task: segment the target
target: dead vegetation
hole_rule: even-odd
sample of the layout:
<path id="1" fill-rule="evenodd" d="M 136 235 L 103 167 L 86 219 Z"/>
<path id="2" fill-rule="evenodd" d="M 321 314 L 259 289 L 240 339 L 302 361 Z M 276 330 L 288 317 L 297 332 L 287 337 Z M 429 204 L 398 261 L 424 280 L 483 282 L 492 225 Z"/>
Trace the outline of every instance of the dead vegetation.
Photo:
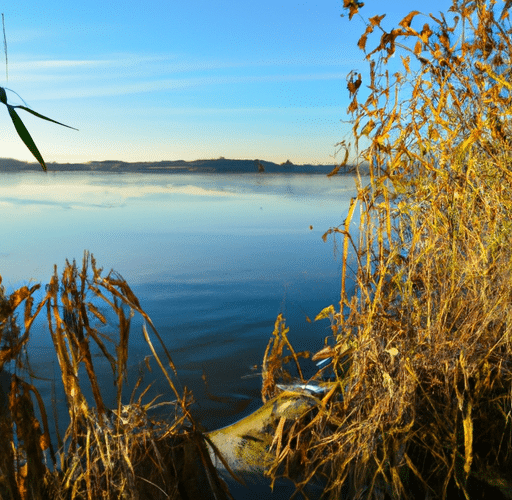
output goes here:
<path id="1" fill-rule="evenodd" d="M 204 439 L 188 411 L 191 400 L 189 392 L 176 389 L 177 374 L 170 356 L 153 325 L 124 279 L 113 271 L 103 278 L 93 258 L 85 253 L 81 269 L 68 261 L 60 279 L 56 270 L 43 298 L 34 309 L 34 294 L 41 286 L 23 287 L 6 296 L 2 288 L 0 299 L 1 367 L 8 362 L 15 367 L 7 397 L 0 410 L 0 440 L 7 444 L 0 454 L 0 498 L 20 500 L 31 499 L 161 499 L 214 498 L 227 499 L 229 495 L 212 464 Z M 59 364 L 70 420 L 64 436 L 58 435 L 58 450 L 50 438 L 49 421 L 44 403 L 35 386 L 18 372 L 27 373 L 26 348 L 32 326 L 37 316 L 45 314 Z M 137 384 L 127 405 L 122 393 L 126 373 L 131 319 L 136 312 L 144 318 L 143 335 L 153 358 L 159 366 L 176 397 L 170 404 L 169 416 L 164 422 L 149 417 L 148 412 L 160 404 L 155 401 L 144 401 L 147 387 L 136 396 Z M 105 358 L 111 366 L 111 381 L 97 379 L 93 361 L 98 356 Z M 101 389 L 109 382 L 117 388 L 116 408 L 105 407 Z M 102 311 L 105 307 L 117 316 L 117 330 L 105 333 L 106 318 Z M 156 338 L 168 359 L 160 360 L 153 343 Z M 85 386 L 92 392 L 92 401 L 85 396 Z M 23 326 L 18 326 L 20 314 Z"/>
<path id="2" fill-rule="evenodd" d="M 512 31 L 509 15 L 510 2 L 455 0 L 448 13 L 427 16 L 414 11 L 388 32 L 381 26 L 384 16 L 370 17 L 358 45 L 368 56 L 369 76 L 351 72 L 348 82 L 353 120 L 353 143 L 341 143 L 347 152 L 353 147 L 361 164 L 369 165 L 369 183 L 359 178 L 358 195 L 353 199 L 344 224 L 325 233 L 343 236 L 342 292 L 339 306 L 324 309 L 322 317 L 331 317 L 333 333 L 316 359 L 332 356 L 330 391 L 322 398 L 318 414 L 279 437 L 271 477 L 282 475 L 283 465 L 300 462 L 306 479 L 324 473 L 328 478 L 326 495 L 330 498 L 414 498 L 512 498 L 512 430 L 511 426 L 512 368 L 512 249 L 511 96 Z M 279 364 L 275 355 L 263 387 L 272 388 Z M 363 3 L 344 1 L 352 19 Z M 347 297 L 345 280 L 356 280 L 356 294 Z M 349 248 L 356 259 L 355 277 L 348 263 Z M 275 345 L 281 352 L 286 339 Z"/>

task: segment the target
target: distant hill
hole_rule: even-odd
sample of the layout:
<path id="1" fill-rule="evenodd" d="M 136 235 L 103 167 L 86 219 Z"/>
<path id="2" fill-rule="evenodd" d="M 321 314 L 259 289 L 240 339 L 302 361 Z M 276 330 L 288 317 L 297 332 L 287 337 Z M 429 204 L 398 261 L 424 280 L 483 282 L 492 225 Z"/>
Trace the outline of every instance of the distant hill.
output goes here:
<path id="1" fill-rule="evenodd" d="M 187 172 L 210 173 L 282 173 L 327 174 L 333 170 L 336 165 L 296 165 L 288 161 L 282 164 L 278 164 L 262 160 L 244 160 L 219 158 L 220 159 L 203 159 L 191 161 L 178 160 L 174 161 L 146 162 L 94 161 L 84 163 L 46 163 L 48 171 L 86 171 L 109 172 L 156 173 L 183 173 Z M 0 172 L 37 171 L 41 171 L 41 166 L 35 162 L 30 163 L 7 158 L 0 158 Z M 348 166 L 340 170 L 340 174 L 353 170 Z"/>

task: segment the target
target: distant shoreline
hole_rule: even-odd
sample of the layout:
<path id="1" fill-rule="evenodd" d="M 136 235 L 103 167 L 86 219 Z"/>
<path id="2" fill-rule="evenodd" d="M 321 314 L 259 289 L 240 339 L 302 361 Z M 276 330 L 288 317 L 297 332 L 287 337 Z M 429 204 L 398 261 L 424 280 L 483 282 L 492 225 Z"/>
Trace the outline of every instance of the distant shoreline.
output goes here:
<path id="1" fill-rule="evenodd" d="M 179 160 L 173 161 L 147 162 L 127 162 L 111 160 L 103 161 L 93 161 L 85 163 L 46 163 L 48 172 L 68 172 L 72 171 L 91 172 L 136 173 L 232 173 L 240 174 L 253 173 L 267 174 L 272 173 L 317 174 L 328 175 L 337 165 L 296 165 L 288 161 L 282 164 L 278 164 L 263 160 L 244 160 L 220 158 L 218 159 L 205 159 L 190 161 Z M 27 162 L 5 158 L 0 158 L 0 172 L 42 171 L 41 166 L 35 162 Z M 354 173 L 354 169 L 348 165 L 339 171 L 338 175 Z"/>

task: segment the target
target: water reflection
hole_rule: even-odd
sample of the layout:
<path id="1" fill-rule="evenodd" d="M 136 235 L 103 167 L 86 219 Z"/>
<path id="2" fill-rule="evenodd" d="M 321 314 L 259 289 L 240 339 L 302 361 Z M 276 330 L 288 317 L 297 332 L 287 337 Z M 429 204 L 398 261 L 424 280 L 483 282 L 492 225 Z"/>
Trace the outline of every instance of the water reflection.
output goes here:
<path id="1" fill-rule="evenodd" d="M 230 423 L 259 406 L 260 379 L 243 377 L 251 372 L 251 367 L 260 364 L 278 312 L 283 312 L 290 327 L 290 338 L 298 350 L 317 350 L 330 331 L 328 323 L 306 323 L 305 316 L 314 317 L 322 308 L 339 300 L 339 261 L 334 257 L 332 242 L 323 243 L 321 236 L 329 227 L 339 225 L 344 220 L 355 186 L 353 178 L 293 175 L 108 174 L 48 173 L 3 174 L 0 179 L 1 227 L 3 235 L 11 235 L 0 242 L 0 273 L 8 289 L 30 281 L 49 283 L 55 262 L 61 269 L 66 259 L 81 261 L 84 249 L 91 250 L 100 266 L 118 271 L 131 285 L 162 336 L 176 363 L 182 384 L 192 389 L 196 398 L 195 413 L 209 430 Z M 51 378 L 60 376 L 52 351 L 49 334 L 43 320 L 35 329 L 28 348 L 34 370 L 50 379 L 38 383 L 46 397 L 50 399 L 52 389 Z M 139 324 L 135 321 L 132 328 L 128 380 L 133 387 L 147 352 Z M 163 378 L 155 371 L 146 378 L 155 382 L 151 395 L 160 393 L 172 398 Z M 109 367 L 97 357 L 94 365 L 106 374 Z M 106 384 L 107 401 L 115 396 L 114 388 Z M 208 389 L 202 378 L 203 371 L 208 376 Z"/>

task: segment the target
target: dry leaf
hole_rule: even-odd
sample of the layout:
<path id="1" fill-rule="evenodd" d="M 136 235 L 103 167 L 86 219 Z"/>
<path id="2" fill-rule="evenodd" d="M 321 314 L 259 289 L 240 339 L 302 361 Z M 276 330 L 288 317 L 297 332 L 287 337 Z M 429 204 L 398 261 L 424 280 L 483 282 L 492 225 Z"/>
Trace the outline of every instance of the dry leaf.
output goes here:
<path id="1" fill-rule="evenodd" d="M 412 19 L 421 12 L 417 11 L 412 11 L 404 18 L 399 22 L 399 25 L 405 28 L 409 28 L 412 20 Z"/>

